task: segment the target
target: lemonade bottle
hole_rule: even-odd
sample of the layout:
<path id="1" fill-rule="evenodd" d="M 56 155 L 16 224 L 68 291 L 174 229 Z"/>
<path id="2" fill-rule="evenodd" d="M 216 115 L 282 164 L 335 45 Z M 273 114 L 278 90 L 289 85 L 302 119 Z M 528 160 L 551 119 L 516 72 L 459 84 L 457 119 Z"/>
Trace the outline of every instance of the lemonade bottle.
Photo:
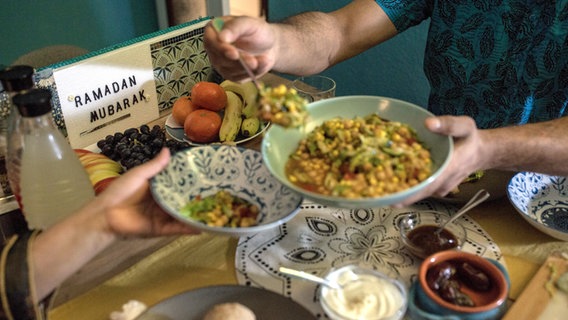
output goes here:
<path id="1" fill-rule="evenodd" d="M 21 136 L 20 145 L 16 148 L 21 159 L 20 182 L 21 209 L 28 223 L 29 228 L 41 229 L 46 228 L 74 212 L 94 197 L 94 191 L 87 173 L 73 150 L 66 139 L 54 124 L 51 115 L 51 94 L 49 90 L 43 89 L 32 89 L 14 96 L 13 101 L 21 114 L 18 131 Z"/>

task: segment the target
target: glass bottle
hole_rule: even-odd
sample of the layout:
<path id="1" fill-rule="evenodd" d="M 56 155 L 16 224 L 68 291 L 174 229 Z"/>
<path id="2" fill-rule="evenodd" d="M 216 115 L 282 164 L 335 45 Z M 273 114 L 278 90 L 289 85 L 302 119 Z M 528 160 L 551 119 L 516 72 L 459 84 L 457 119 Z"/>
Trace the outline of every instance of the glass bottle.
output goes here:
<path id="1" fill-rule="evenodd" d="M 19 124 L 13 133 L 21 135 L 21 139 L 13 140 L 20 143 L 14 146 L 16 150 L 13 154 L 21 156 L 21 166 L 20 184 L 21 209 L 31 229 L 44 229 L 76 211 L 90 200 L 94 198 L 95 194 L 87 173 L 67 140 L 54 124 L 51 114 L 51 92 L 46 89 L 32 89 L 14 96 L 13 101 L 20 113 L 21 117 Z"/>
<path id="2" fill-rule="evenodd" d="M 10 137 L 19 137 L 13 135 L 14 129 L 18 126 L 20 115 L 12 101 L 14 95 L 24 90 L 31 89 L 34 85 L 33 77 L 34 71 L 33 67 L 24 65 L 16 65 L 4 69 L 0 71 L 0 81 L 4 90 L 0 98 L 0 181 L 2 196 L 8 198 L 13 194 L 18 198 L 19 192 L 19 187 L 15 182 L 19 180 L 19 163 L 11 163 L 6 160 L 11 157 L 7 154 L 10 149 Z"/>

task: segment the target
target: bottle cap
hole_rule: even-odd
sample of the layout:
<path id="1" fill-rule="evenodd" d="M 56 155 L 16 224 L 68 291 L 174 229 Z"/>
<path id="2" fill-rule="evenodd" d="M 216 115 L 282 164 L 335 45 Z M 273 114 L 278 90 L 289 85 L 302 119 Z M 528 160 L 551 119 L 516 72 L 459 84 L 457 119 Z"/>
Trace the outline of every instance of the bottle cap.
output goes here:
<path id="1" fill-rule="evenodd" d="M 33 76 L 34 71 L 33 67 L 24 65 L 17 65 L 8 67 L 0 71 L 0 81 L 5 91 L 13 92 L 16 91 L 20 91 L 32 88 L 34 84 L 32 74 Z"/>
<path id="2" fill-rule="evenodd" d="M 47 89 L 31 89 L 15 95 L 13 99 L 14 104 L 17 106 L 20 113 L 22 117 L 34 117 L 43 115 L 51 111 L 51 92 Z"/>

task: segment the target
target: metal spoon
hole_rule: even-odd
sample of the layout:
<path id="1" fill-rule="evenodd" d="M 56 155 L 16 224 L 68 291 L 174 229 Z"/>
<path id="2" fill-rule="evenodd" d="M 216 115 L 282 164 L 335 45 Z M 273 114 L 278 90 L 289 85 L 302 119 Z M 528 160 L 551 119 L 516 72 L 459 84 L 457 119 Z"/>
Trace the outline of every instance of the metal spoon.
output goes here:
<path id="1" fill-rule="evenodd" d="M 239 61 L 241 65 L 247 74 L 251 79 L 251 80 L 259 91 L 261 90 L 261 87 L 257 80 L 256 76 L 254 73 L 242 59 L 241 50 L 237 48 L 239 51 Z M 224 24 L 224 20 L 220 18 L 214 18 L 212 21 L 212 25 L 215 30 L 216 30 L 218 34 L 223 28 Z"/>
<path id="2" fill-rule="evenodd" d="M 314 275 L 303 271 L 288 268 L 284 267 L 279 267 L 279 272 L 299 278 L 317 283 L 328 287 L 334 289 L 341 289 L 341 287 L 338 283 L 334 282 L 328 280 Z"/>
<path id="3" fill-rule="evenodd" d="M 445 227 L 449 224 L 453 222 L 458 218 L 473 208 L 487 199 L 491 195 L 485 189 L 481 189 L 461 208 L 448 220 L 445 223 L 441 224 L 435 232 L 435 234 L 439 235 Z"/>

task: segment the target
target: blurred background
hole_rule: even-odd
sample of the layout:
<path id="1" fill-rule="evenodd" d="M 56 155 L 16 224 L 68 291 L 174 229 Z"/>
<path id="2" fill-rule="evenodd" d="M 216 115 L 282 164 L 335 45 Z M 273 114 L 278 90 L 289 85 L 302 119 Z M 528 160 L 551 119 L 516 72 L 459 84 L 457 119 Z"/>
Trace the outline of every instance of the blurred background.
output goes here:
<path id="1" fill-rule="evenodd" d="M 72 57 L 119 43 L 175 25 L 209 15 L 234 14 L 260 15 L 261 0 L 82 0 L 78 1 L 66 0 L 51 0 L 47 1 L 27 0 L 10 1 L 2 0 L 0 8 L 0 42 L 2 46 L 0 53 L 0 65 L 11 65 L 19 58 L 25 55 L 32 54 L 35 61 L 41 64 L 49 64 L 49 55 L 55 55 L 54 59 Z"/>

